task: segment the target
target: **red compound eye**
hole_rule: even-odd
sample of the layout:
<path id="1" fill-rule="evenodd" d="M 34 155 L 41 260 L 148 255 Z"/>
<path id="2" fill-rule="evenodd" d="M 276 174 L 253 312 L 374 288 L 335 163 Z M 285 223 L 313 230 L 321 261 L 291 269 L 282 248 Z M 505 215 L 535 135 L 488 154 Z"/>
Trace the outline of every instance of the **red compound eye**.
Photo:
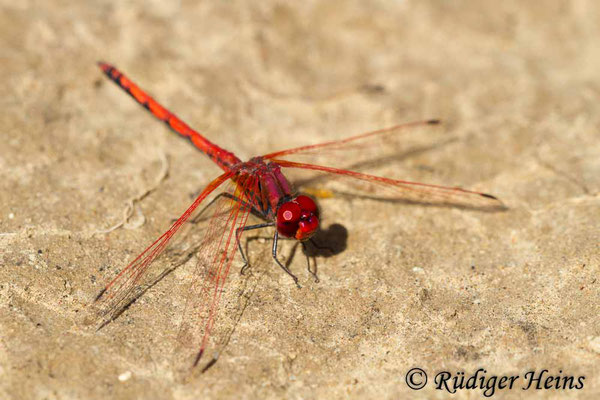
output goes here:
<path id="1" fill-rule="evenodd" d="M 318 217 L 318 209 L 316 203 L 310 197 L 302 195 L 300 195 L 293 201 L 298 204 L 302 210 Z"/>
<path id="2" fill-rule="evenodd" d="M 293 237 L 299 240 L 304 240 L 308 239 L 315 233 L 319 226 L 318 211 L 316 203 L 309 196 L 299 196 L 294 199 L 283 204 L 279 208 L 277 212 L 277 231 L 282 235 L 288 237 Z"/>
<path id="3" fill-rule="evenodd" d="M 291 237 L 295 235 L 295 234 L 298 229 L 298 222 L 300 221 L 301 213 L 301 207 L 297 204 L 293 202 L 286 202 L 279 207 L 277 214 L 277 229 L 279 233 L 287 237 Z"/>

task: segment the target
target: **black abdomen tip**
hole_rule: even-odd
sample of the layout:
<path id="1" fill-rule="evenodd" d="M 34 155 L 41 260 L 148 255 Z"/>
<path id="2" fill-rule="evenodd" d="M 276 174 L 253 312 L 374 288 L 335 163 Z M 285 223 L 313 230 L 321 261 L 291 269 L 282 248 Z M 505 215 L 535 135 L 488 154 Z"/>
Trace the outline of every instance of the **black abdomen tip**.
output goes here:
<path id="1" fill-rule="evenodd" d="M 97 64 L 102 70 L 104 73 L 110 77 L 110 75 L 114 69 L 115 68 L 111 65 L 107 63 L 100 61 L 98 61 Z"/>

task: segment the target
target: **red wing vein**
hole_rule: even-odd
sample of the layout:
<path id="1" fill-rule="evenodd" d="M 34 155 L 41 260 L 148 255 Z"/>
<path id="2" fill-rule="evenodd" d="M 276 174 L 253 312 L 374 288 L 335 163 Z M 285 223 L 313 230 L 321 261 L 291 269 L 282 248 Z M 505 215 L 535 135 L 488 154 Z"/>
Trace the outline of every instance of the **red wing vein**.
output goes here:
<path id="1" fill-rule="evenodd" d="M 177 355 L 181 355 L 186 361 L 195 350 L 195 358 L 193 363 L 184 361 L 184 369 L 196 364 L 205 349 L 216 318 L 221 296 L 237 248 L 234 242 L 237 229 L 245 227 L 250 210 L 247 204 L 253 204 L 254 199 L 248 198 L 256 178 L 250 175 L 242 182 L 237 183 L 232 194 L 238 199 L 243 200 L 246 204 L 226 198 L 220 199 L 212 216 L 198 252 L 198 259 L 188 291 L 184 314 L 180 326 L 178 336 L 179 347 L 176 351 Z M 229 212 L 225 213 L 226 208 Z"/>
<path id="2" fill-rule="evenodd" d="M 232 176 L 232 172 L 228 172 L 221 175 L 210 183 L 176 222 L 171 227 L 115 277 L 100 293 L 95 300 L 95 308 L 98 316 L 101 320 L 102 326 L 109 322 L 121 313 L 130 303 L 136 299 L 136 292 L 143 290 L 142 286 L 136 284 L 145 277 L 149 266 L 162 252 L 169 242 L 194 211 L 204 200 L 207 196 L 228 179 Z"/>
<path id="3" fill-rule="evenodd" d="M 400 194 L 400 199 L 417 202 L 458 205 L 476 208 L 493 209 L 503 209 L 505 207 L 501 201 L 495 197 L 489 194 L 463 189 L 459 187 L 448 187 L 437 185 L 393 179 L 346 170 L 323 166 L 303 163 L 299 163 L 283 160 L 275 159 L 274 161 L 283 167 L 304 169 L 324 172 L 333 174 L 344 177 L 352 178 L 392 189 Z M 370 196 L 374 193 L 369 191 Z"/>

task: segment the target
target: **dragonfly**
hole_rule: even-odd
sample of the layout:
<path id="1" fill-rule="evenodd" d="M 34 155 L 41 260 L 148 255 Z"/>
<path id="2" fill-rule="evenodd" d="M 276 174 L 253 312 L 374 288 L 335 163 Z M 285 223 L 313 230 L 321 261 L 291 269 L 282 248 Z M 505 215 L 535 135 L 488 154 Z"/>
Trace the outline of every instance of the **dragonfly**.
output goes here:
<path id="1" fill-rule="evenodd" d="M 105 75 L 153 115 L 211 159 L 223 172 L 206 186 L 182 215 L 158 238 L 105 285 L 95 299 L 94 304 L 101 328 L 119 316 L 151 282 L 153 263 L 197 210 L 210 210 L 196 253 L 197 260 L 178 337 L 179 341 L 194 349 L 192 367 L 196 367 L 204 353 L 216 320 L 220 300 L 236 251 L 243 262 L 242 272 L 249 262 L 241 244 L 242 235 L 248 231 L 267 228 L 273 229 L 271 254 L 275 264 L 279 267 L 300 287 L 298 277 L 278 258 L 278 242 L 280 238 L 288 238 L 304 243 L 312 238 L 319 229 L 321 213 L 314 198 L 308 195 L 297 193 L 283 171 L 304 170 L 366 184 L 368 194 L 379 193 L 381 189 L 392 193 L 392 197 L 411 202 L 453 205 L 487 209 L 503 208 L 502 202 L 493 195 L 464 189 L 389 178 L 326 165 L 295 161 L 298 157 L 318 155 L 327 151 L 344 153 L 349 149 L 361 149 L 412 128 L 439 124 L 440 120 L 426 120 L 413 122 L 361 134 L 343 139 L 278 151 L 243 161 L 235 155 L 210 141 L 158 102 L 112 65 L 99 61 L 99 66 Z M 250 214 L 262 221 L 256 224 L 247 224 Z M 215 355 L 208 365 L 217 361 Z"/>

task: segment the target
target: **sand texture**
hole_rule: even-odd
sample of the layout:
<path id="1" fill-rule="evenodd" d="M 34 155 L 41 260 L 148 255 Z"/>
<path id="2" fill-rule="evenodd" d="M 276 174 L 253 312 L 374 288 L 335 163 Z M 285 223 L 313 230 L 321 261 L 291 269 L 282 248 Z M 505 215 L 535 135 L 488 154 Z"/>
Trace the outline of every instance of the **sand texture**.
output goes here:
<path id="1" fill-rule="evenodd" d="M 0 105 L 0 399 L 237 399 L 448 398 L 448 392 L 435 389 L 434 378 L 439 371 L 487 371 L 488 375 L 518 375 L 547 368 L 550 375 L 585 377 L 582 390 L 499 390 L 493 398 L 600 398 L 600 130 L 600 3 L 593 1 L 260 1 L 6 1 L 0 1 Z M 194 354 L 174 352 L 197 254 L 185 263 L 172 251 L 156 262 L 156 271 L 182 264 L 155 284 L 114 321 L 97 332 L 91 304 L 105 283 L 170 226 L 220 171 L 211 161 L 148 114 L 102 74 L 95 62 L 102 60 L 113 64 L 206 136 L 244 159 L 282 149 L 331 140 L 405 122 L 438 117 L 444 122 L 438 127 L 405 131 L 380 144 L 318 154 L 313 160 L 383 176 L 466 188 L 494 194 L 508 207 L 502 211 L 374 199 L 370 192 L 324 191 L 329 183 L 292 176 L 319 196 L 323 230 L 317 237 L 330 250 L 309 250 L 318 266 L 319 283 L 308 273 L 302 248 L 287 240 L 279 245 L 281 257 L 300 278 L 301 290 L 271 261 L 271 229 L 247 234 L 251 268 L 242 276 L 239 256 L 233 260 L 205 363 L 218 351 L 219 361 L 203 374 L 197 369 L 183 379 L 176 365 Z M 413 366 L 427 371 L 430 382 L 420 392 L 409 389 L 404 377 Z M 124 225 L 105 233 L 121 221 L 128 202 L 146 192 Z M 482 390 L 464 390 L 451 398 L 482 398 Z M 181 245 L 193 249 L 199 232 L 192 229 Z"/>

